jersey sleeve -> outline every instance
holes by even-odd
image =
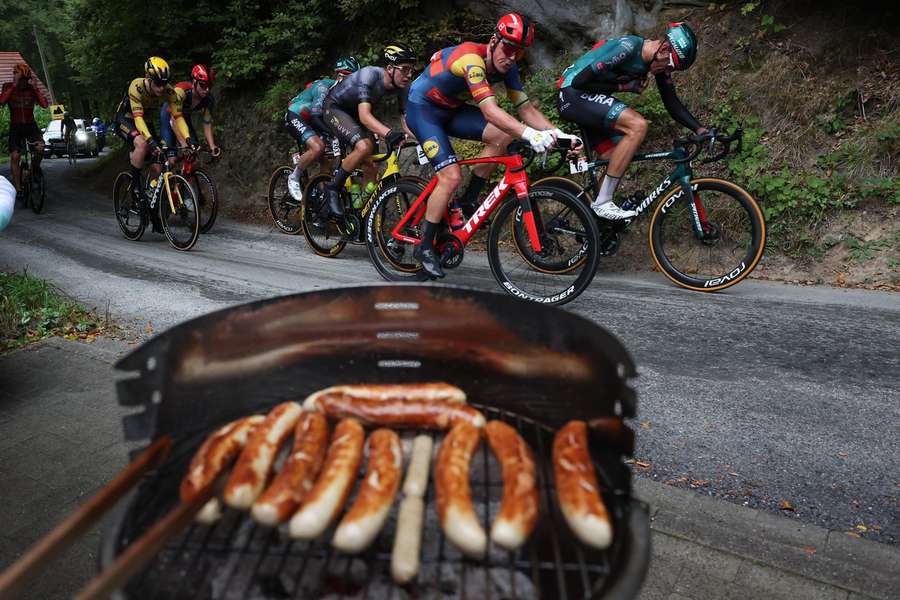
[[[137,129],[146,140],[152,139],[152,136],[144,118],[144,110],[141,86],[142,79],[135,79],[130,84],[128,90],[128,97],[131,113]]]
[[[185,100],[185,91],[177,87],[168,89],[167,99],[175,126],[181,136],[186,139],[190,137],[190,131],[182,111],[183,104]]]
[[[524,89],[519,76],[517,64],[513,66],[507,73],[504,78],[504,84],[506,88],[507,96],[516,109],[525,104],[528,100],[528,96]]]
[[[476,54],[472,53],[467,53],[457,57],[450,66],[450,71],[455,75],[464,79],[469,92],[476,103],[480,103],[495,95],[488,80],[484,60]]]
[[[203,111],[202,116],[203,122],[207,124],[211,124],[213,120],[213,113],[215,109],[215,99],[211,94],[206,97],[206,105]]]
[[[637,42],[638,38],[625,37],[611,40],[594,50],[594,55],[590,65],[591,70],[595,75],[604,76],[611,72],[615,72],[620,66],[631,60],[635,53],[640,52],[641,46]]]

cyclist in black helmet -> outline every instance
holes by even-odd
[[[329,211],[336,217],[343,217],[343,212],[339,192],[349,176],[375,149],[373,133],[384,139],[390,148],[403,141],[405,134],[403,130],[390,128],[375,117],[371,107],[387,94],[397,94],[401,113],[405,112],[406,89],[412,80],[416,55],[408,45],[394,41],[384,48],[385,67],[367,66],[354,73],[330,89],[324,103],[325,124],[352,150],[335,170],[333,180],[325,187]],[[370,172],[366,174],[369,181],[374,179],[374,165],[369,164]]]

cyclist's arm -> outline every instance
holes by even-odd
[[[552,130],[556,127],[547,119],[545,115],[532,104],[520,80],[517,66],[513,66],[507,73],[504,78],[504,83],[508,100],[511,102],[516,109],[519,119],[529,126],[538,130]]]
[[[15,87],[11,83],[7,83],[3,85],[2,93],[0,93],[0,105],[8,103]]]
[[[184,92],[179,88],[175,88],[174,94],[169,97],[169,106],[175,131],[186,141],[190,137],[190,131],[182,112],[182,108],[185,97]]]
[[[486,120],[491,124],[505,132],[516,137],[521,137],[525,129],[525,125],[520,122],[501,108],[497,103],[495,97],[491,96],[481,101],[479,107]]]
[[[680,124],[696,133],[700,133],[704,128],[678,98],[670,75],[666,74],[658,74],[656,78],[657,85],[664,105],[671,117]]]
[[[49,104],[47,98],[43,95],[35,84],[31,82],[31,87],[38,103],[42,108],[48,108]]]
[[[382,138],[386,136],[390,129],[375,117],[372,111],[372,105],[367,102],[361,102],[358,106],[358,111],[360,122],[364,126],[370,131],[376,134]]]
[[[527,125],[538,130],[553,130],[557,128],[545,115],[530,102],[526,102],[518,108],[518,117]]]
[[[204,134],[207,144],[210,149],[216,148],[215,140],[214,137],[213,126],[211,122],[204,122],[203,124]]]

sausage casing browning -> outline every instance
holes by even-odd
[[[346,553],[359,553],[369,546],[383,526],[391,506],[399,488],[403,462],[402,451],[398,434],[388,429],[378,429],[368,437],[368,462],[365,476],[354,501],[336,529],[332,542],[334,547]]]
[[[402,427],[443,430],[463,421],[476,427],[483,427],[485,420],[481,412],[467,405],[439,400],[431,401],[420,400],[398,401],[387,401],[356,398],[344,395],[320,396],[315,402],[315,407],[333,418],[355,418],[368,425],[379,427]]]
[[[285,402],[273,408],[262,423],[254,429],[238,459],[227,482],[224,493],[224,501],[231,507],[242,510],[248,510],[262,491],[267,482],[276,456],[280,447],[291,433],[303,409],[297,402]]]
[[[491,540],[496,544],[508,550],[514,550],[524,543],[533,530],[538,518],[539,508],[539,495],[537,487],[537,471],[532,451],[514,428],[501,421],[492,421],[487,423],[484,429],[488,442],[501,466],[503,481],[503,496],[498,514],[491,528]]]
[[[443,382],[428,382],[409,384],[356,384],[333,386],[317,392],[307,397],[304,403],[305,410],[316,410],[316,405],[319,398],[334,395],[341,395],[353,398],[386,401],[445,401],[453,403],[466,403],[466,394],[459,388]]]
[[[237,420],[224,426],[211,435],[201,446],[195,454],[180,487],[180,497],[182,501],[189,502],[208,486],[213,484],[216,479],[244,447],[252,430],[266,419],[260,415],[256,415]]]
[[[553,448],[554,473],[558,500],[565,519],[574,533],[584,544],[605,550],[612,542],[612,527],[608,512],[600,495],[600,490],[588,448],[587,426],[584,421],[573,420],[569,422],[558,431],[554,439]]]
[[[295,427],[293,448],[283,467],[269,486],[253,504],[251,514],[256,521],[264,525],[275,526],[291,517],[312,488],[323,462],[327,445],[328,431],[327,420],[322,413],[305,411],[301,415]]]
[[[479,558],[484,555],[487,545],[487,537],[478,519],[473,506],[469,478],[469,470],[471,459],[480,442],[481,430],[463,421],[454,426],[445,437],[438,453],[434,474],[437,510],[439,519],[445,535],[462,553],[474,558]]]
[[[336,427],[321,470],[315,483],[300,508],[291,519],[289,527],[290,537],[310,540],[322,534],[333,521],[342,508],[353,486],[362,458],[365,433],[359,422],[353,419],[343,419]]]

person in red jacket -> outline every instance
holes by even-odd
[[[36,103],[44,108],[48,108],[48,101],[33,83],[31,70],[24,62],[13,66],[13,82],[4,84],[0,97],[0,106],[8,104],[10,108],[9,148],[11,161],[11,173],[17,193],[21,191],[21,185],[19,167],[20,154],[25,140],[37,144],[33,156],[32,172],[40,176],[40,163],[43,153],[43,139],[34,118],[34,107]]]

